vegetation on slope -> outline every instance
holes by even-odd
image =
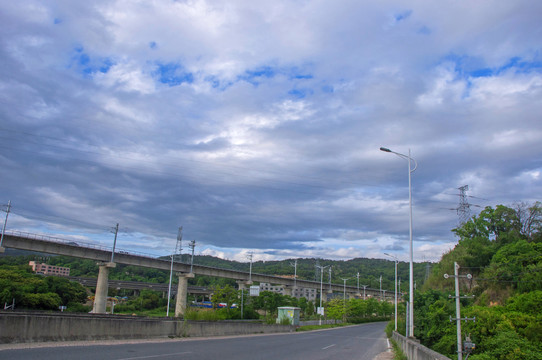
[[[17,308],[35,309],[42,310],[58,310],[60,306],[66,306],[71,310],[77,310],[81,309],[81,303],[87,300],[87,296],[85,288],[76,282],[72,282],[65,278],[50,276],[44,276],[33,274],[29,266],[5,265],[0,268],[0,303],[9,305],[15,302]]]
[[[456,261],[460,267],[460,274],[473,274],[472,280],[461,278],[460,285],[461,295],[473,294],[475,299],[461,299],[461,318],[476,318],[476,321],[462,322],[463,338],[468,335],[476,345],[475,351],[468,358],[473,360],[506,359],[542,359],[542,205],[538,202],[533,205],[518,204],[513,208],[500,205],[495,208],[488,207],[459,228],[453,230],[460,238],[455,248],[444,255],[423,287],[423,292],[415,293],[415,335],[425,345],[452,358],[456,358],[456,324],[449,319],[455,317],[455,300],[448,297],[454,294],[454,280],[444,278],[444,273],[453,274],[453,265]]]

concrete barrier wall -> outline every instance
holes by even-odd
[[[300,321],[300,326],[316,325],[320,325],[320,320],[310,320],[306,321]],[[342,321],[332,320],[323,320],[322,319],[321,324],[338,324],[342,323]]]
[[[245,335],[259,333],[274,333],[294,331],[294,327],[287,325],[269,325],[257,322],[243,321],[229,321],[211,322],[185,321],[176,319],[154,318],[147,318],[126,316],[90,314],[35,313],[0,312],[0,343],[13,343],[61,341],[126,339],[141,339],[175,337],[190,337],[240,335]]]
[[[451,360],[451,359],[428,348],[411,339],[407,338],[396,332],[393,332],[392,339],[396,341],[397,343],[409,360]]]

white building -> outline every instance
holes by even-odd
[[[317,290],[315,289],[297,287],[292,289],[292,297],[298,298],[305,297],[308,301],[312,301],[316,300],[317,296]],[[268,283],[260,283],[260,291],[269,291],[281,294],[286,296],[286,291],[284,290],[284,286],[280,285],[272,285]]]

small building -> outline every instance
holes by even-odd
[[[300,314],[300,310],[302,310],[298,307],[278,307],[278,312],[277,323],[279,324],[283,324],[287,319],[291,325],[299,326]]]
[[[296,287],[292,289],[292,296],[299,299],[299,298],[304,297],[309,301],[315,301],[317,297],[317,289],[308,288]],[[260,286],[260,291],[269,291],[281,294],[282,295],[286,295],[286,290],[285,292],[284,286],[280,285],[275,286],[268,283],[260,283],[259,288]]]
[[[66,276],[66,277],[70,275],[70,268],[50,265],[43,263],[37,263],[34,261],[30,261],[28,266],[31,266],[33,271],[37,274],[49,275],[62,276]]]

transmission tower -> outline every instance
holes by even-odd
[[[465,185],[458,188],[460,192],[459,197],[459,205],[457,209],[457,213],[459,218],[459,222],[460,226],[466,223],[470,218],[470,205],[468,202],[466,191],[468,190],[468,185]]]

